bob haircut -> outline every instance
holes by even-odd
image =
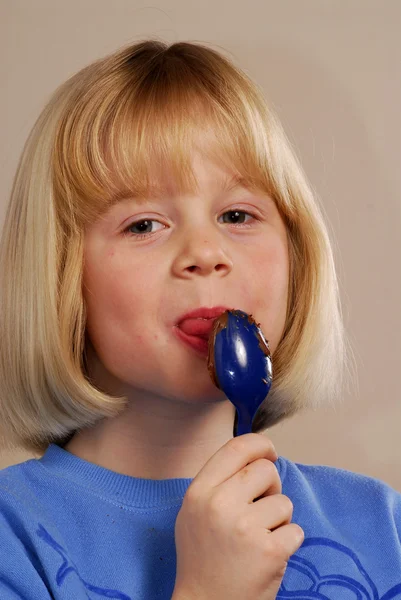
[[[82,291],[85,227],[125,196],[143,196],[164,191],[157,181],[164,168],[173,177],[181,194],[197,188],[189,157],[201,134],[207,138],[206,155],[229,166],[251,188],[272,196],[285,222],[289,243],[290,274],[286,326],[273,358],[275,378],[267,401],[282,410],[268,419],[261,405],[252,427],[257,433],[306,407],[314,408],[335,401],[342,391],[348,349],[342,321],[337,280],[330,240],[322,215],[277,118],[268,107],[259,88],[222,53],[199,43],[180,42],[169,45],[155,38],[128,45],[80,70],[57,88],[37,120],[27,140],[19,162],[6,215],[0,249],[0,416],[2,445],[9,449],[19,447],[34,453],[43,453],[50,442],[65,443],[78,429],[94,425],[99,419],[116,416],[126,405],[126,398],[108,396],[92,384],[86,368],[86,311]]]

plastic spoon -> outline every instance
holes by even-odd
[[[208,353],[208,369],[213,382],[217,387],[223,391],[236,408],[238,421],[234,436],[250,433],[252,429],[252,423],[258,409],[270,390],[272,382],[272,362],[268,343],[263,334],[260,327],[252,317],[243,311],[233,309],[226,311],[215,320],[209,340]]]

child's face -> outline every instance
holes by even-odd
[[[200,194],[182,197],[173,194],[139,203],[136,199],[125,200],[113,206],[107,214],[87,228],[85,241],[84,292],[87,309],[87,329],[94,348],[100,361],[93,372],[97,381],[107,382],[107,391],[118,394],[138,391],[191,401],[197,398],[218,398],[223,394],[213,386],[207,370],[205,356],[183,343],[176,333],[176,323],[182,315],[197,308],[221,306],[245,310],[260,322],[273,354],[281,337],[285,323],[289,271],[287,238],[285,226],[273,200],[263,195],[255,195],[242,186],[226,193],[220,190],[231,174],[198,154],[194,154],[194,167],[199,183]],[[130,232],[122,234],[128,226]]]

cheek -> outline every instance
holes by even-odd
[[[245,296],[249,298],[249,305],[253,307],[255,312],[254,317],[259,321],[273,351],[276,347],[284,329],[287,306],[289,277],[289,265],[287,245],[281,241],[266,248],[261,249],[252,256],[251,265],[248,276],[242,286]]]
[[[272,244],[255,252],[251,258],[251,278],[250,285],[254,284],[260,290],[264,289],[266,292],[266,300],[269,297],[281,296],[287,293],[289,277],[289,265],[287,245],[283,242]]]
[[[86,278],[88,288],[84,295],[86,301],[87,311],[86,327],[90,339],[101,364],[105,366],[108,372],[119,379],[124,379],[126,373],[133,371],[133,366],[138,358],[138,347],[145,357],[148,353],[149,343],[155,344],[153,337],[145,334],[144,330],[151,326],[147,319],[150,307],[149,298],[143,290],[144,284],[141,278],[114,273],[96,273],[92,271]]]
[[[101,255],[95,258],[90,257],[85,265],[83,277],[85,297],[88,301],[98,305],[111,308],[117,304],[131,306],[135,305],[144,298],[149,298],[149,290],[153,290],[154,284],[158,277],[155,269],[149,268],[142,262],[133,262],[131,257],[116,253],[113,248],[105,255]]]
[[[87,310],[87,325],[89,333],[96,337],[100,336],[102,332],[112,335],[115,331],[115,337],[122,335],[124,331],[128,331],[135,336],[137,343],[141,343],[141,322],[147,306],[149,311],[149,299],[155,297],[154,282],[154,273],[145,268],[135,267],[129,264],[124,267],[116,262],[110,254],[99,269],[98,263],[87,266],[84,271],[83,288],[83,295]]]

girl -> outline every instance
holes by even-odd
[[[35,125],[25,147],[15,179],[0,248],[0,417],[3,445],[31,450],[37,457],[0,472],[0,599],[85,599],[89,598],[203,600],[298,598],[401,598],[401,496],[381,481],[334,468],[299,465],[277,455],[264,431],[302,408],[329,401],[340,394],[347,359],[331,245],[322,216],[280,126],[254,83],[221,53],[196,43],[167,44],[154,40],[133,44],[84,68],[58,88]],[[260,322],[273,354],[274,378],[272,389],[256,416],[251,434],[233,438],[234,407],[212,383],[206,367],[205,340],[209,326],[227,307],[245,310]]]

